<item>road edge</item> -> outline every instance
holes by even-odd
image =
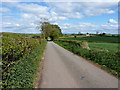
[[[36,73],[36,77],[34,83],[34,88],[40,88],[40,84],[42,77],[43,67],[45,58],[43,57],[45,57],[45,53],[47,48],[47,44],[46,42],[46,46],[44,51],[40,62],[39,65],[38,69]]]

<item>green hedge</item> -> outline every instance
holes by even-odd
[[[45,50],[46,42],[47,41],[43,41],[42,44],[37,47],[32,53],[25,57],[20,60],[20,61],[21,62],[16,65],[15,66],[13,70],[12,70],[10,74],[11,74],[8,80],[7,88],[32,88],[34,87],[34,83],[36,75],[36,72],[38,68],[39,64],[40,61],[43,54],[44,48]]]
[[[24,55],[28,54],[39,45],[41,41],[40,40],[40,39],[25,38],[15,38],[3,37],[2,40],[2,59],[4,64],[6,64],[10,63],[14,61],[16,61],[23,56],[26,56]]]
[[[40,60],[40,56],[41,56],[45,47],[46,41],[44,40],[28,38],[13,38],[3,37],[2,40],[3,41],[2,44],[2,87],[5,88],[24,88],[33,87],[33,84],[36,72],[37,67]]]
[[[55,41],[63,42],[67,42],[75,45],[76,46],[83,48],[89,49],[89,47],[87,41],[83,41],[73,40],[67,40],[63,39],[59,39]]]
[[[56,43],[70,51],[89,60],[90,60],[100,65],[105,69],[106,69],[116,76],[119,76],[120,78],[120,59],[119,54],[120,56],[120,51],[115,52],[103,51],[98,50],[94,49],[87,49],[79,47],[75,44],[74,45],[75,41],[74,43],[70,43],[70,42],[63,40],[65,41],[61,40],[55,40],[57,41],[53,41]]]

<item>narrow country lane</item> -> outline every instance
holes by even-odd
[[[70,52],[59,46],[53,42],[48,42],[46,51],[45,56],[44,67],[43,65],[42,80],[40,86],[40,88],[118,88],[118,79],[104,71],[80,57],[76,55],[75,55]]]

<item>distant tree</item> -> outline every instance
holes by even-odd
[[[107,35],[105,34],[107,33],[102,33],[103,36]]]
[[[74,37],[75,38],[77,38],[76,34]]]
[[[78,35],[81,35],[83,33],[79,32],[78,31]]]
[[[41,27],[41,31],[43,35],[43,36],[46,40],[48,38],[50,33],[51,25],[49,22],[42,22]]]
[[[59,26],[57,25],[52,25],[52,28],[57,30],[59,34],[59,36],[62,36],[63,35],[61,30]]]
[[[98,35],[102,36],[105,36],[107,34],[105,33],[102,33]]]
[[[78,35],[84,35],[80,32],[78,32]]]
[[[85,33],[88,34],[90,33]]]
[[[61,36],[62,36],[62,33],[60,27],[57,25],[50,24],[48,21],[44,21],[46,22],[41,22],[41,32],[44,38],[47,39],[48,39],[49,36],[51,39],[52,40],[56,39]]]
[[[96,32],[97,36],[99,33],[97,30]]]
[[[51,27],[49,36],[51,39],[52,40],[59,38],[61,35],[62,37],[62,33],[60,27],[57,25],[51,25],[52,29]]]

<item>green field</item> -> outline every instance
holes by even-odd
[[[98,49],[112,51],[118,51],[119,42],[118,44],[120,37],[114,37],[110,36],[112,37],[108,36],[110,37],[102,36],[97,36],[87,37],[83,36],[85,37],[76,37],[78,38],[71,37],[67,38],[63,38],[61,39],[70,40],[78,40],[82,41],[80,40],[84,41],[88,41],[89,47],[93,49]]]
[[[98,49],[112,51],[118,51],[118,48],[119,44],[117,43],[98,43],[94,42],[90,42],[88,43],[90,48],[93,49]]]
[[[112,42],[110,43],[115,43],[119,42],[120,36],[119,38],[117,37],[113,37],[99,36],[93,36],[91,37],[80,37],[76,38],[72,37],[71,39],[71,37],[67,38],[63,38],[61,39],[70,40],[85,40],[89,42],[110,42],[108,43]]]

